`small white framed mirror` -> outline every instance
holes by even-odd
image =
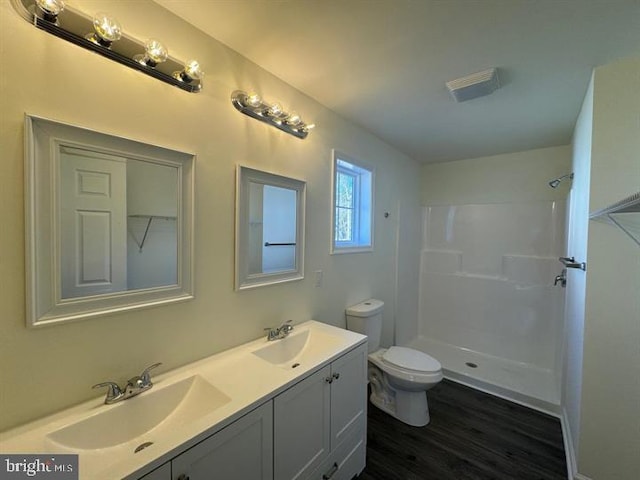
[[[305,208],[306,182],[242,166],[238,166],[236,188],[236,234],[235,257],[235,289],[239,290],[304,279],[303,259],[304,255]]]
[[[85,319],[117,312],[193,299],[193,209],[194,155],[61,123],[30,115],[25,115],[25,182],[27,309],[27,326],[35,327]]]

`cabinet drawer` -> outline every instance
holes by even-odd
[[[309,480],[350,480],[357,475],[361,473],[365,466],[366,458],[366,436],[363,426],[351,434],[337,449],[333,450],[325,462],[320,465],[309,478]]]

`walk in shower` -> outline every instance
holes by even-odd
[[[560,402],[560,381],[563,327],[563,289],[553,284],[562,267],[558,261],[564,250],[565,203],[556,201],[535,202],[424,206],[423,211],[423,229],[420,268],[420,302],[417,332],[412,332],[410,346],[428,353],[440,361],[447,377],[538,408],[555,412]]]

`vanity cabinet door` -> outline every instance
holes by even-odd
[[[366,344],[355,349],[334,361],[331,365],[332,371],[331,394],[331,450],[337,448],[351,433],[360,428],[366,428],[367,391],[366,387],[367,377],[367,349]]]
[[[273,480],[273,407],[270,401],[242,417],[212,436],[206,439],[172,460],[172,480],[211,480],[216,479],[225,480],[229,479],[256,480]]]
[[[331,367],[327,366],[301,381],[274,399],[274,476],[276,480],[306,479],[326,458],[330,449],[330,395]]]

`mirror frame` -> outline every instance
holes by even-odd
[[[193,250],[195,155],[63,123],[25,113],[25,169],[26,317],[28,327],[41,327],[189,300],[194,298],[193,289],[194,279]],[[55,149],[66,145],[176,168],[178,177],[177,262],[177,283],[173,285],[89,296],[61,299],[60,241],[58,205],[60,195],[55,191],[57,168]]]
[[[236,291],[304,279],[305,210],[306,192],[306,182],[240,165],[238,164],[236,177],[235,264],[235,287]],[[296,194],[296,238],[295,269],[271,273],[250,274],[246,254],[240,253],[248,251],[249,205],[249,182],[295,190]]]

